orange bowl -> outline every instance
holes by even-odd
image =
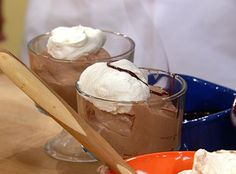
[[[135,157],[126,160],[130,166],[132,166],[136,171],[139,170],[144,172],[148,174],[176,174],[181,171],[191,169],[193,164],[194,152],[190,151],[184,151],[182,152],[164,152],[148,154]],[[110,171],[109,174],[115,174],[114,172]]]

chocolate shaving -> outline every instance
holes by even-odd
[[[121,72],[125,72],[129,74],[133,77],[145,84],[145,85],[149,87],[150,90],[150,94],[151,93],[152,93],[156,95],[162,96],[164,95],[168,95],[168,93],[166,91],[162,90],[158,91],[156,90],[150,89],[152,87],[150,86],[136,75],[135,73],[129,70],[118,67],[111,64],[112,63],[116,61],[109,61],[108,63],[107,61],[107,66],[114,69],[119,71]]]

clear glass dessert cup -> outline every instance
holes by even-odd
[[[78,113],[99,133],[104,137],[123,158],[127,158],[143,154],[164,151],[178,150],[180,147],[182,121],[183,117],[185,95],[187,86],[184,80],[180,76],[163,71],[154,69],[142,68],[147,76],[149,87],[150,85],[151,97],[146,101],[133,102],[131,101],[116,101],[95,97],[87,94],[80,90],[79,81],[76,86],[77,92]],[[101,106],[105,106],[108,108],[116,108],[116,114],[114,111],[110,112],[105,111]],[[132,91],[127,91],[127,93],[132,93]]]
[[[107,37],[106,42],[102,48],[104,50],[109,53],[109,57],[107,54],[101,54],[94,56],[82,57],[76,60],[62,60],[56,59],[50,56],[47,52],[47,42],[50,35],[49,33],[43,34],[36,37],[31,40],[28,44],[28,49],[30,64],[30,68],[45,82],[61,96],[73,109],[77,110],[76,91],[74,86],[76,82],[83,70],[92,64],[96,62],[106,62],[112,60],[127,59],[133,62],[133,58],[135,45],[132,39],[122,34],[108,31],[103,31]],[[80,143],[76,141],[73,137],[64,130],[59,134],[59,135],[51,139],[46,143],[44,148],[47,153],[51,156],[57,159],[68,161],[77,162],[87,162],[96,161],[93,157],[85,152]],[[44,110],[37,106],[40,112],[47,114]]]

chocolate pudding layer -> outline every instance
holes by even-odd
[[[143,154],[161,151],[169,151],[178,148],[179,143],[180,129],[179,123],[181,120],[178,116],[176,108],[171,101],[165,100],[162,98],[166,96],[160,96],[153,93],[146,102],[140,102],[134,103],[128,102],[116,102],[119,107],[124,107],[130,108],[128,113],[115,113],[108,112],[101,110],[94,106],[90,101],[96,102],[97,99],[89,99],[85,96],[83,96],[79,93],[77,96],[78,108],[79,114],[98,132],[105,138],[122,157],[126,158],[138,155]],[[157,86],[155,90],[163,93],[167,93],[158,87]],[[107,102],[107,104],[112,101],[103,101],[104,103]],[[152,86],[152,90],[154,89]]]
[[[52,88],[71,106],[76,110],[77,110],[77,108],[75,84],[79,77],[82,72],[85,68],[94,63],[103,59],[108,58],[111,56],[109,54],[106,50],[102,48],[96,53],[92,53],[87,56],[82,56],[80,57],[76,60],[71,61],[65,60],[60,60],[56,59],[49,55],[46,51],[41,54],[37,55],[32,53],[33,52],[29,52],[30,64],[32,70],[45,82]]]

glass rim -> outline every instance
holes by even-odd
[[[166,74],[172,77],[175,77],[175,80],[179,80],[177,81],[180,82],[181,86],[181,89],[176,93],[172,95],[166,97],[162,97],[160,96],[163,101],[171,101],[176,99],[177,98],[182,96],[186,93],[187,89],[187,84],[185,80],[179,75],[175,73],[165,72],[167,71],[152,68],[140,67],[138,68],[141,69],[151,71],[161,72]],[[148,102],[146,101],[148,100],[134,101],[119,101],[106,99],[98,97],[93,96],[88,94],[84,92],[79,88],[79,83],[78,85],[79,79],[75,84],[76,91],[78,94],[84,96],[82,97],[87,97],[93,99],[102,101],[107,102],[113,102],[127,104],[140,104]],[[154,100],[152,101],[149,102],[152,103],[156,101],[157,100]]]
[[[109,57],[104,57],[106,58],[99,59],[99,61],[104,61],[120,59],[118,58],[121,57],[130,53],[134,52],[135,47],[135,43],[132,38],[131,38],[124,34],[117,32],[110,31],[106,30],[100,30],[103,32],[111,34],[118,36],[119,36],[125,39],[129,42],[131,46],[128,50],[123,53]],[[47,33],[41,34],[31,39],[27,44],[28,51],[32,52],[34,55],[41,56],[45,58],[47,58],[55,61],[68,63],[77,62],[86,62],[89,60],[81,60],[77,59],[73,60],[57,59],[45,55],[39,54],[34,50],[33,51],[32,45],[36,40],[45,36],[50,36],[50,32],[45,32]],[[96,61],[96,58],[95,60],[92,61]]]

